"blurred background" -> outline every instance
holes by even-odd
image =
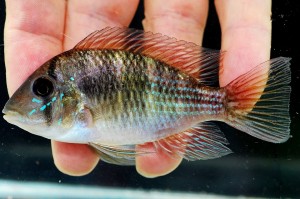
[[[101,162],[91,174],[81,177],[72,177],[61,173],[54,167],[51,151],[50,140],[35,136],[7,123],[0,116],[0,180],[12,180],[20,182],[50,182],[55,184],[80,185],[88,185],[115,188],[170,191],[194,193],[203,193],[232,196],[281,197],[300,197],[300,99],[297,95],[300,91],[299,87],[300,83],[300,41],[299,37],[300,1],[290,0],[283,1],[277,0],[273,2],[272,14],[273,28],[271,57],[281,56],[292,57],[291,65],[292,71],[292,91],[290,108],[291,122],[291,132],[292,138],[282,144],[273,144],[261,141],[238,131],[224,124],[219,123],[222,129],[230,143],[229,147],[235,152],[225,157],[213,160],[190,162],[185,161],[172,173],[166,176],[153,179],[147,179],[137,174],[134,167],[130,167],[111,165]],[[218,20],[211,0],[210,11],[204,38],[203,47],[220,49],[220,30]],[[3,44],[0,49],[0,88],[1,92],[0,99],[0,106],[1,110],[8,99],[5,76]],[[143,29],[140,21],[144,18],[142,1],[130,27]],[[0,1],[0,29],[3,30],[5,18],[5,6],[4,1]],[[1,31],[1,45],[3,42],[3,31]]]

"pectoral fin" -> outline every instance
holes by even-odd
[[[91,127],[93,124],[93,116],[89,108],[85,107],[83,107],[76,115],[76,123],[82,127]]]
[[[135,165],[135,159],[136,155],[142,155],[148,153],[152,153],[149,151],[136,151],[135,145],[131,145],[113,146],[107,146],[96,143],[89,143],[89,145],[93,147],[100,156],[101,160],[102,160],[108,163],[120,165]]]

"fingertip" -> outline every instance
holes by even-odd
[[[99,160],[99,158],[97,154],[95,154],[89,146],[84,144],[77,144],[65,143],[54,141],[51,142],[52,146],[52,151],[54,162],[54,163],[59,171],[68,175],[75,176],[82,176],[88,174],[94,169],[97,164]]]
[[[175,170],[178,167],[182,160],[182,158],[174,158],[169,156],[164,152],[162,150],[158,150],[156,153],[152,153],[146,154],[139,156],[136,157],[136,169],[139,174],[145,177],[149,178],[153,178],[163,176],[168,174]],[[153,143],[149,143],[144,145],[139,145],[137,146],[137,150],[142,151],[155,151]]]
[[[223,61],[224,69],[220,76],[220,85],[225,86],[233,80],[247,72],[254,67],[270,58],[271,40],[271,22],[270,18],[271,10],[271,0],[263,1],[256,0],[252,1],[236,1],[232,0],[224,1],[217,0],[215,3],[222,31],[222,50],[226,51]]]
[[[73,47],[77,42],[81,40],[89,34],[94,31],[108,26],[114,27],[119,26],[128,26],[131,21],[138,6],[139,0],[133,0],[129,1],[117,0],[112,1],[110,0],[91,0],[87,1],[68,1],[67,10],[67,20],[68,22],[65,27],[65,35],[68,35],[64,41],[64,46],[65,50]],[[67,38],[72,38],[71,40]]]
[[[143,26],[145,30],[154,32],[158,32],[180,39],[196,43],[201,45],[208,12],[208,0],[196,0],[184,1],[180,0],[164,1],[164,5],[163,7],[160,0],[147,0],[144,2],[145,12],[145,18],[143,21]]]

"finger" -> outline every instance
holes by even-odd
[[[67,49],[71,48],[78,42],[92,32],[96,30],[101,29],[108,26],[128,26],[132,19],[136,11],[138,4],[139,0],[131,0],[127,1],[119,0],[101,0],[103,1],[95,0],[80,1],[76,0],[69,0],[67,8],[67,20],[65,34],[68,36],[65,40],[64,46],[66,50]]]
[[[224,86],[234,79],[248,71],[253,67],[269,59],[270,55],[271,39],[271,22],[270,18],[271,14],[271,0],[259,1],[261,0],[254,0],[250,1],[244,0],[237,1],[233,0],[228,0],[224,1],[220,0],[216,0],[215,3],[221,26],[222,34],[222,50],[226,51],[223,62],[223,70],[220,79],[220,85]]]
[[[187,1],[177,0],[168,0],[163,2],[163,3],[159,0],[145,0],[145,18],[143,21],[143,25],[145,30],[150,30],[154,32],[158,32],[184,40],[193,42],[201,45],[208,12],[208,0],[191,0]]]
[[[92,32],[107,26],[128,26],[134,15],[138,4],[138,0],[132,0],[128,1],[118,0],[110,1],[112,0],[89,0],[85,1],[69,0],[67,7],[67,20],[65,30],[64,50],[66,50],[71,48],[82,39]],[[89,149],[88,150],[86,145],[82,145],[57,142],[53,141],[52,144],[54,161],[59,170],[70,175],[76,175],[74,176],[84,175],[90,172],[96,165],[99,159],[97,154]],[[81,150],[85,153],[80,153]]]
[[[60,171],[69,175],[75,176],[79,176],[87,174],[91,172],[97,164],[98,163],[98,159],[93,152],[89,146],[82,144],[69,144],[55,141],[52,140],[52,153],[55,154],[54,162],[57,167]],[[56,143],[54,145],[53,143],[54,141]]]
[[[4,31],[4,44],[7,82],[8,90],[10,95],[21,85],[32,72],[44,62],[60,52],[61,52],[64,26],[63,21],[64,21],[65,1],[52,1],[46,0],[42,1],[30,0],[6,0],[6,19]]]
[[[159,32],[184,40],[190,41],[201,45],[208,11],[208,0],[196,0],[190,1],[172,0],[164,1],[163,7],[160,0],[145,0],[145,18],[143,22],[145,30],[149,30],[155,32]],[[149,154],[136,157],[136,167],[138,172],[145,177],[155,177],[167,174],[174,170],[180,163],[182,159],[175,159],[166,155],[163,151],[159,151],[155,154]],[[152,144],[138,146],[140,151],[155,150]]]
[[[161,149],[157,149],[156,153],[150,153],[146,155],[144,154],[140,156],[136,157],[136,164],[137,162],[136,168],[138,172],[139,173],[144,176],[150,178],[152,178],[165,175],[171,172],[177,168],[180,163],[182,159],[175,159],[175,157],[170,157],[165,151],[164,153]],[[153,151],[155,150],[155,146],[151,143],[146,143],[148,144],[141,145],[137,145],[137,151]]]
[[[89,173],[94,169],[97,164],[99,160],[99,158],[97,154],[93,152],[89,146],[85,144],[78,144],[58,142],[59,141],[52,140],[51,143],[52,149],[52,153],[55,165],[60,171],[66,174],[74,176],[80,176],[85,175]]]

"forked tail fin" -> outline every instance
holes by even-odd
[[[226,122],[230,125],[253,136],[266,141],[277,143],[285,142],[289,138],[290,130],[289,102],[291,89],[289,85],[291,80],[290,63],[289,64],[290,58],[279,57],[279,58],[272,59],[259,65],[247,73],[239,77],[226,86],[225,88],[227,92],[227,109],[228,109]]]

